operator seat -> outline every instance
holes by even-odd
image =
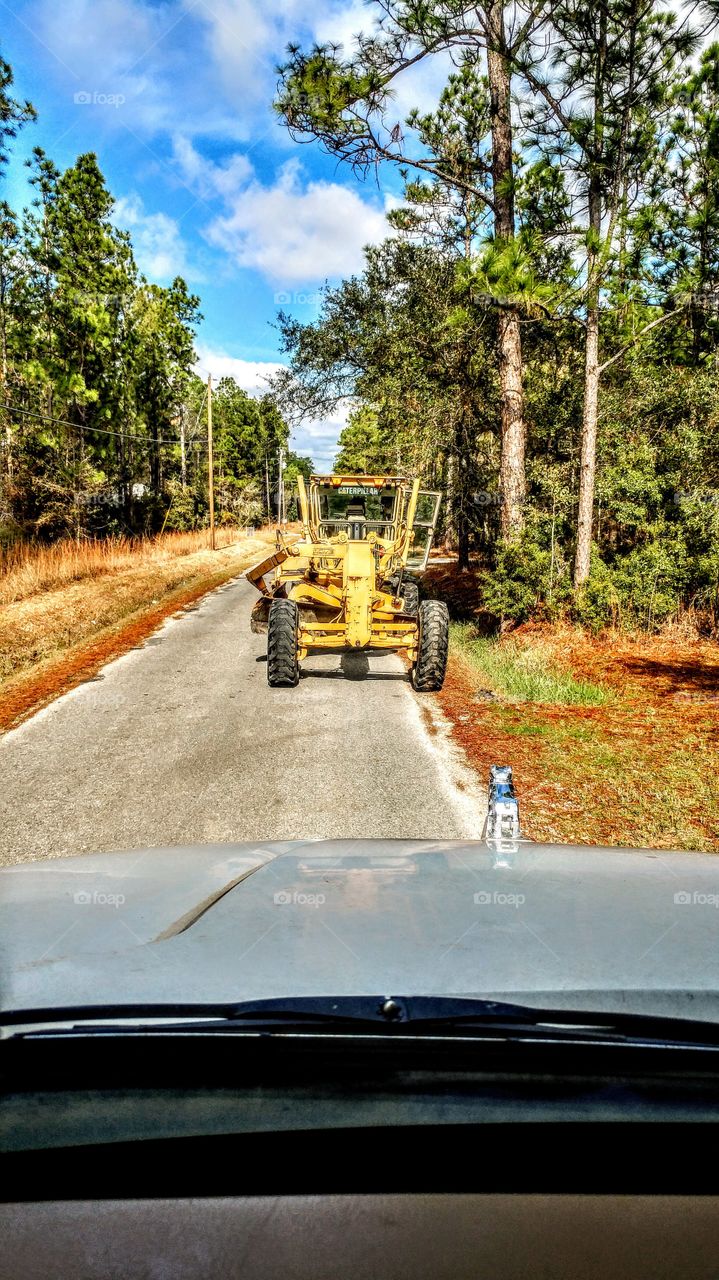
[[[348,506],[346,511],[347,529],[347,535],[350,540],[363,540],[365,537],[365,529],[366,515],[364,503],[358,502]]]

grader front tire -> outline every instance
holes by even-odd
[[[412,672],[412,685],[417,692],[433,692],[441,690],[445,676],[448,652],[449,632],[449,616],[447,606],[441,601],[427,600],[422,602],[419,608],[419,630],[417,659]]]
[[[268,623],[267,659],[267,679],[270,687],[295,687],[299,682],[298,638],[299,611],[296,602],[286,599],[276,599],[271,602]]]

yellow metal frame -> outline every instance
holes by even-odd
[[[268,602],[277,595],[294,600],[299,606],[298,659],[302,660],[309,651],[336,648],[407,649],[412,662],[417,658],[418,624],[416,616],[404,614],[404,600],[376,586],[403,569],[409,556],[420,482],[403,477],[351,475],[311,476],[308,489],[301,474],[298,478],[298,494],[302,536],[290,540],[278,529],[277,550],[246,574]],[[382,537],[372,530],[364,539],[350,539],[345,531],[329,537],[323,534],[319,499],[321,487],[341,488],[353,485],[395,490],[395,498],[392,519],[386,521],[394,536]],[[265,581],[265,575],[274,569],[275,577],[271,589]]]

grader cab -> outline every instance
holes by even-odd
[[[396,476],[312,476],[307,484],[298,476],[298,497],[303,533],[291,539],[278,529],[276,551],[245,574],[261,593],[251,615],[252,630],[267,631],[267,678],[272,687],[295,686],[299,679],[299,663],[311,652],[346,650],[392,651],[407,650],[414,689],[425,692],[441,689],[445,674],[448,643],[448,613],[444,603],[427,599],[420,604],[418,586],[410,575],[426,568],[442,495],[420,491],[419,482]]]

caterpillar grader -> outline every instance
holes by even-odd
[[[252,631],[267,632],[267,680],[271,687],[292,687],[298,684],[300,663],[309,653],[343,650],[389,651],[406,650],[410,661],[410,678],[416,691],[431,692],[442,688],[447,660],[449,619],[445,603],[420,599],[415,575],[426,567],[439,512],[441,494],[420,491],[418,480],[386,475],[312,475],[306,487],[303,476],[298,476],[298,504],[303,533],[291,537],[278,528],[276,551],[245,574],[261,594],[251,614]]]

